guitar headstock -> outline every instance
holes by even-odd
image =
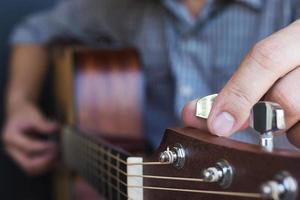
[[[155,159],[165,163],[165,165],[149,166],[144,166],[144,174],[162,177],[175,177],[175,179],[144,179],[144,185],[153,187],[168,188],[160,190],[144,191],[146,197],[162,199],[181,199],[186,198],[190,200],[199,199],[213,200],[218,199],[278,199],[287,200],[300,199],[298,193],[298,183],[300,180],[300,153],[295,151],[275,149],[270,152],[259,146],[235,141],[225,138],[217,137],[205,132],[190,128],[175,128],[173,129],[167,129],[160,147],[155,155],[148,159],[153,161]]]

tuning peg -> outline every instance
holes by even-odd
[[[283,171],[275,176],[273,180],[268,181],[262,184],[260,188],[263,198],[277,200],[293,200],[297,199],[298,191],[298,184],[296,180],[289,173],[285,171]]]
[[[234,171],[232,166],[226,160],[222,160],[218,162],[213,166],[203,170],[202,173],[203,180],[206,182],[214,182],[218,183],[221,187],[226,188],[227,188],[231,185],[234,175]]]
[[[186,153],[182,145],[178,143],[171,147],[171,148],[169,147],[164,151],[160,153],[159,158],[159,162],[167,164],[172,164],[174,167],[179,168],[183,168],[185,161],[186,157]]]
[[[280,130],[284,130],[285,128],[284,110],[280,107],[280,105],[272,102],[260,101],[254,105],[251,112],[250,125],[253,129],[260,133],[260,145],[269,151],[272,151],[273,147],[273,133],[276,132]]]

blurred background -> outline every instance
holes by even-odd
[[[8,43],[9,36],[14,26],[24,17],[32,13],[46,9],[54,5],[59,0],[44,0],[40,1],[32,0],[0,0],[0,25],[1,29],[0,34],[0,129],[2,129],[3,121],[5,120],[3,117],[4,100],[5,86],[8,74],[7,68],[8,64],[8,56],[9,52]],[[51,198],[51,178],[49,174],[42,177],[30,178],[25,175],[5,154],[1,143],[0,152],[0,192],[1,196],[0,199],[7,200],[13,200],[18,199],[27,200],[44,199],[46,200]],[[49,102],[43,101],[44,104]],[[46,96],[44,99],[48,99]]]

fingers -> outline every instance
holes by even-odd
[[[190,127],[196,128],[202,130],[208,130],[207,124],[207,120],[196,117],[195,112],[196,114],[196,109],[197,99],[186,104],[182,111],[182,119],[185,126]],[[243,124],[241,129],[246,129],[249,123],[249,117],[244,124]]]
[[[287,136],[290,142],[297,147],[300,148],[300,122],[299,122],[291,128],[287,133]]]
[[[15,120],[15,126],[17,126],[21,129],[28,129],[26,130],[32,129],[42,134],[46,134],[53,133],[58,127],[58,125],[54,122],[52,122],[48,120],[37,110],[34,110],[27,115],[28,116],[23,116],[23,115],[18,119]]]
[[[25,154],[21,151],[15,148],[8,148],[9,153],[16,162],[27,174],[32,175],[37,175],[46,172],[51,166],[51,164],[55,158],[56,152],[55,154],[55,150],[49,151],[39,155],[35,156],[29,156]]]
[[[300,96],[298,90],[299,90],[300,82],[300,68],[298,67],[289,73],[278,81],[276,83],[267,93],[265,96],[264,100],[275,102],[279,104],[283,109],[285,112],[285,119],[286,127],[287,131],[289,129],[297,123],[300,119]]]
[[[6,146],[16,148],[25,153],[29,155],[34,154],[38,154],[42,152],[46,152],[50,150],[55,149],[55,145],[53,142],[49,141],[41,141],[28,136],[28,135],[21,131],[25,131],[16,129],[13,126],[12,128],[8,127],[4,132],[3,140],[4,140]]]
[[[194,100],[185,105],[185,106],[182,111],[182,119],[185,125],[185,126],[197,128],[203,130],[208,130],[206,120],[200,118],[195,116],[196,110],[196,106],[197,100]]]
[[[208,127],[212,133],[221,136],[228,136],[240,129],[249,117],[250,111],[254,104],[260,100],[276,81],[298,66],[300,62],[300,58],[297,54],[300,50],[300,42],[294,42],[296,41],[300,41],[299,26],[299,22],[292,24],[286,28],[272,35],[266,39],[258,43],[248,54],[243,61],[238,69],[217,97],[208,120]]]
[[[3,140],[5,147],[7,151],[24,170],[29,174],[36,174],[42,172],[50,166],[51,162],[55,157],[56,146],[54,142],[47,140],[38,139],[34,133],[39,134],[49,134],[53,132],[57,127],[55,123],[47,121],[37,109],[33,107],[28,107],[22,110],[18,113],[10,117],[5,126],[3,134]]]

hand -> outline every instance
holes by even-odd
[[[219,94],[214,104],[207,122],[207,127],[205,121],[194,116],[195,114],[196,101],[191,102],[185,106],[182,115],[183,120],[186,125],[202,129],[208,128],[211,133],[220,136],[228,136],[237,131],[247,127],[249,124],[249,118],[251,109],[255,103],[262,99],[269,101],[275,102],[281,105],[285,111],[287,130],[287,135],[291,143],[295,144],[296,146],[300,147],[300,91],[300,57],[300,21],[297,21],[259,42],[254,46],[246,56],[237,70]]]
[[[54,142],[45,140],[37,139],[37,137],[33,137],[33,134],[50,134],[54,132],[57,128],[56,124],[45,119],[43,115],[39,111],[36,107],[30,104],[26,104],[17,108],[19,109],[9,116],[4,128],[3,136],[3,140],[5,148],[8,153],[21,167],[22,169],[30,175],[37,175],[42,173],[48,170],[51,166],[55,158],[56,152],[56,147]]]

